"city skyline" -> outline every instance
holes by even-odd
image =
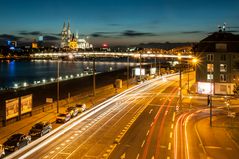
[[[89,36],[91,43],[98,45],[107,42],[110,46],[115,45],[133,45],[141,43],[164,42],[197,42],[208,34],[217,30],[217,25],[222,25],[226,22],[231,32],[237,32],[239,27],[239,13],[235,11],[239,10],[239,1],[231,0],[226,2],[220,0],[207,2],[206,0],[196,1],[189,1],[179,2],[175,0],[168,1],[162,0],[151,0],[147,1],[139,0],[137,1],[133,0],[129,1],[125,0],[117,1],[104,0],[106,1],[93,0],[85,2],[73,0],[67,1],[60,0],[56,2],[47,0],[39,1],[29,1],[31,0],[21,1],[14,0],[9,3],[9,1],[2,2],[0,9],[1,26],[0,31],[0,43],[3,44],[6,40],[10,40],[14,39],[19,41],[26,42],[31,41],[41,35],[44,35],[44,39],[51,42],[56,42],[60,39],[59,35],[62,29],[63,23],[70,21],[72,32],[79,32],[81,37]]]

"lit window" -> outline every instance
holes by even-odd
[[[227,72],[227,65],[225,64],[220,64],[220,72]]]
[[[214,64],[207,64],[207,72],[214,72]]]
[[[213,80],[213,74],[207,74],[207,80]]]
[[[227,77],[226,74],[220,74],[220,82],[226,82],[227,81]]]
[[[212,54],[207,54],[207,61],[214,61],[214,55]]]

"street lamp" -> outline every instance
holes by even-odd
[[[59,59],[57,59],[57,113],[59,113]],[[58,56],[58,58],[59,58],[59,57]]]
[[[129,66],[130,68],[129,64],[130,65],[129,61],[130,63],[129,58],[129,54],[128,52],[127,61],[127,90],[129,87]]]
[[[181,78],[182,80],[181,71],[181,57],[182,59],[181,54],[178,54],[179,66],[179,107],[183,106],[182,105],[182,85]]]

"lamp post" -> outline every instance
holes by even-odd
[[[95,78],[95,70],[96,72],[95,68],[96,70],[95,65],[95,56],[94,54],[93,61],[93,95],[95,98],[95,93],[96,95],[95,90],[96,85]]]
[[[59,113],[59,58],[58,56],[57,63],[57,113]]]
[[[141,75],[142,74],[141,71],[142,67],[141,60],[141,52],[140,55],[140,60],[139,58],[140,62],[140,83],[142,78]]]
[[[210,98],[209,96],[210,103],[209,101],[210,107],[210,127],[212,127],[212,96],[213,92],[212,85],[212,80],[213,76],[212,71],[213,71],[211,67],[210,74]]]
[[[129,64],[130,66],[129,59],[129,55],[128,53],[127,60],[127,90],[129,87],[129,66],[130,68]]]
[[[179,66],[179,107],[183,106],[182,105],[182,82],[181,79],[182,81],[181,68],[181,54],[178,54]]]

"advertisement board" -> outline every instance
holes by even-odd
[[[140,76],[140,68],[135,68],[134,72],[135,70],[135,75],[138,76]],[[141,68],[141,76],[145,75],[145,69],[143,68]]]
[[[156,68],[150,68],[150,75],[152,75],[156,74]]]
[[[14,99],[7,100],[5,101],[6,103],[6,118],[7,120],[15,117],[19,115],[18,108],[19,104],[19,100],[18,98],[14,98]]]
[[[198,93],[201,94],[209,94],[207,95],[212,94],[213,94],[214,90],[214,86],[213,83],[207,82],[198,82],[198,86],[197,90],[198,88]]]
[[[21,99],[21,114],[24,114],[32,111],[32,95],[25,95],[27,96],[22,96]]]

